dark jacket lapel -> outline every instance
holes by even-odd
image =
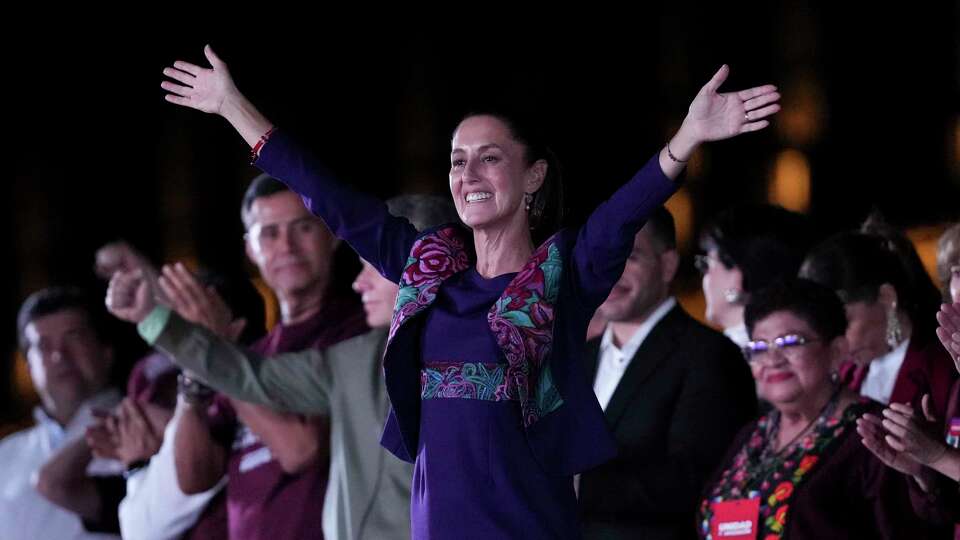
[[[626,408],[641,389],[641,385],[657,370],[670,355],[676,346],[684,328],[683,320],[687,315],[678,304],[671,309],[654,327],[644,340],[632,359],[617,387],[606,409],[605,414],[609,426],[614,429]]]

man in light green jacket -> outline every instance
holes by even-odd
[[[137,323],[141,336],[184,368],[190,377],[236,399],[263,405],[282,411],[310,415],[328,415],[331,420],[331,464],[323,511],[324,537],[328,539],[406,539],[410,537],[409,506],[412,466],[396,458],[379,445],[379,439],[389,408],[381,361],[398,286],[384,278],[363,260],[363,268],[352,285],[362,299],[370,332],[321,350],[307,350],[265,358],[224,339],[228,326],[218,311],[219,301],[182,268],[166,267],[160,282],[171,307],[155,304],[147,281],[135,273],[117,273],[111,282],[106,301],[111,312],[119,318]],[[426,196],[404,196],[387,201],[392,213],[407,218],[420,229],[458,219],[448,199]]]

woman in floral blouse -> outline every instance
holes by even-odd
[[[817,538],[950,538],[949,526],[937,527],[920,519],[916,513],[935,514],[935,500],[911,479],[886,467],[862,445],[856,430],[856,421],[863,413],[879,411],[883,407],[836,384],[836,369],[848,353],[844,335],[847,323],[843,306],[833,291],[809,281],[797,279],[777,284],[756,294],[746,308],[745,319],[751,339],[743,349],[757,383],[759,395],[773,405],[773,411],[745,427],[735,440],[719,472],[705,491],[698,517],[701,538]]]

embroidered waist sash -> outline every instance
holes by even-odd
[[[506,376],[509,369],[508,364],[492,363],[449,363],[430,363],[421,369],[421,400],[444,398],[475,399],[489,401],[516,401],[520,399],[519,387]]]

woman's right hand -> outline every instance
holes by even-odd
[[[908,454],[894,449],[885,439],[885,431],[883,427],[881,418],[871,414],[865,414],[856,421],[856,429],[861,438],[862,444],[882,462],[889,467],[902,473],[915,477],[922,474],[924,466]]]
[[[212,67],[206,68],[182,61],[176,61],[172,67],[165,68],[163,74],[178,82],[166,80],[161,83],[161,87],[170,93],[165,96],[166,100],[175,104],[222,116],[232,125],[251,148],[257,148],[257,143],[272,130],[273,124],[256,109],[237,89],[226,65],[213,51],[208,44],[204,49],[204,54]]]
[[[929,432],[938,426],[931,410],[929,394],[922,397],[923,419],[910,405],[894,403],[882,411],[882,418],[866,413],[857,421],[857,431],[861,435],[863,444],[884,463],[894,469],[920,479],[925,471],[925,466],[933,466],[948,450],[945,444],[935,435]]]
[[[957,370],[960,371],[960,303],[942,305],[940,310],[937,315],[939,326],[936,331],[937,335],[955,363]]]
[[[188,62],[177,60],[173,66],[164,68],[163,74],[177,82],[166,80],[161,83],[161,87],[170,93],[165,96],[166,100],[172,103],[196,109],[208,113],[223,115],[225,103],[228,99],[239,95],[226,64],[216,55],[210,46],[206,45],[203,51],[212,68],[205,68]]]

